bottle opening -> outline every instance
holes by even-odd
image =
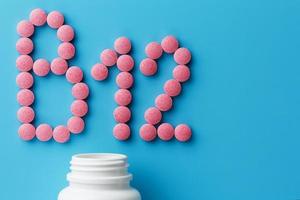
[[[105,153],[87,153],[85,154],[78,154],[73,156],[73,159],[81,159],[90,160],[105,161],[109,161],[126,160],[127,158],[127,156],[123,154]]]

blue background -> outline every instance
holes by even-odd
[[[136,1],[36,1],[2,0],[0,4],[0,84],[2,88],[0,103],[0,125],[1,129],[0,150],[0,199],[5,200],[54,200],[61,189],[67,185],[65,179],[71,155],[84,152],[118,152],[128,154],[131,165],[130,171],[134,173],[133,185],[141,191],[144,200],[173,200],[178,199],[193,200],[197,199],[210,200],[291,200],[300,199],[300,92],[300,0],[234,0]],[[38,6],[48,11],[58,10],[65,14],[66,22],[75,28],[77,53],[71,64],[80,66],[85,74],[85,80],[90,87],[91,94],[89,100],[90,111],[86,119],[86,128],[83,134],[72,136],[70,142],[62,145],[54,142],[42,143],[37,141],[27,142],[20,140],[17,134],[19,123],[16,118],[16,112],[19,106],[16,101],[17,87],[14,80],[17,74],[15,63],[17,55],[15,44],[18,37],[16,33],[16,25],[18,21],[28,18],[30,11]],[[146,108],[153,105],[154,98],[161,93],[163,83],[170,78],[172,69],[175,64],[170,55],[163,56],[159,61],[159,71],[156,76],[149,78],[142,76],[137,67],[140,61],[145,57],[143,49],[149,41],[160,41],[166,34],[172,34],[179,38],[181,46],[189,47],[193,55],[193,60],[190,66],[192,74],[191,80],[184,84],[182,94],[174,101],[174,109],[164,115],[164,120],[173,124],[188,123],[193,129],[193,138],[187,145],[176,141],[164,142],[157,140],[151,143],[143,142],[138,136],[138,129],[144,123],[143,114]],[[132,138],[127,142],[119,142],[112,137],[112,129],[115,123],[112,116],[113,110],[116,106],[113,100],[113,95],[117,88],[114,82],[115,77],[118,72],[115,68],[110,71],[109,80],[102,82],[95,82],[89,74],[92,65],[99,61],[99,54],[102,49],[112,47],[114,39],[122,35],[132,38],[133,54],[137,64],[134,71],[135,85],[132,90],[134,94],[132,128]],[[47,122],[54,126],[65,123],[70,116],[69,107],[72,101],[71,86],[63,76],[50,75],[45,78],[35,77],[36,113],[36,124]],[[56,31],[45,26],[36,30],[34,38],[35,47],[34,58],[44,57],[50,60],[57,56],[56,51],[59,42],[56,38]]]

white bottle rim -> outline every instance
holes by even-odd
[[[110,184],[127,183],[132,179],[132,175],[127,172],[128,165],[127,160],[127,156],[122,154],[108,153],[86,153],[84,154],[79,154],[72,156],[71,165],[71,172],[67,174],[67,180],[70,182],[88,184]]]

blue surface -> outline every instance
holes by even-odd
[[[0,122],[1,131],[0,148],[0,200],[55,200],[59,190],[68,184],[65,179],[71,155],[83,152],[118,152],[128,154],[131,165],[130,171],[134,173],[133,185],[141,191],[144,200],[200,200],[291,200],[300,199],[300,122],[300,11],[300,0],[251,0],[159,1],[34,1],[9,0],[0,2],[0,82],[2,86]],[[29,142],[21,141],[16,134],[19,124],[16,118],[16,112],[19,107],[15,99],[18,89],[15,83],[17,72],[15,66],[16,52],[15,43],[18,38],[15,28],[18,21],[28,17],[30,11],[38,6],[49,11],[56,9],[64,13],[67,23],[75,27],[77,55],[70,64],[80,66],[85,73],[85,79],[91,90],[89,101],[90,111],[86,119],[86,129],[82,135],[73,136],[68,144],[62,145],[54,142],[42,143],[37,141]],[[113,100],[113,94],[117,88],[113,81],[118,70],[112,68],[108,81],[100,82],[93,81],[89,74],[91,66],[98,61],[99,52],[105,48],[111,48],[115,38],[124,34],[133,40],[133,55],[138,64],[145,56],[142,50],[149,41],[159,41],[167,34],[174,34],[179,38],[181,45],[189,48],[193,54],[193,61],[191,65],[192,79],[184,85],[182,95],[176,98],[174,109],[164,115],[166,121],[176,124],[184,122],[191,125],[194,135],[193,140],[186,145],[175,141],[165,143],[158,140],[152,143],[145,143],[138,136],[138,129],[143,123],[143,114],[145,109],[153,104],[155,96],[162,92],[162,84],[170,78],[174,63],[169,55],[159,61],[159,73],[153,78],[144,78],[136,67],[134,71],[135,80],[132,124],[133,132],[131,140],[127,142],[120,142],[113,139],[111,132],[115,123],[112,117],[113,110],[116,106]],[[72,101],[70,90],[71,86],[63,77],[51,75],[45,78],[36,78],[35,90],[36,98],[35,108],[38,113],[36,123],[46,122],[52,125],[65,124],[70,115],[69,106]],[[36,47],[34,58],[44,57],[50,60],[56,56],[57,41],[55,31],[47,27],[37,29],[34,39]]]

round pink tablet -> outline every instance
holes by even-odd
[[[163,52],[162,48],[160,44],[156,42],[152,42],[148,44],[145,49],[145,52],[147,56],[148,57],[152,59],[158,59],[160,56],[161,58],[161,56]]]
[[[21,106],[17,112],[17,116],[19,121],[23,123],[29,123],[34,120],[35,115],[34,110],[30,107],[26,106],[22,106],[22,108]]]
[[[18,132],[19,135],[21,139],[25,140],[26,141],[32,140],[35,136],[35,127],[31,124],[26,123],[28,124],[23,124],[19,127]]]
[[[133,84],[133,76],[128,72],[122,72],[118,74],[116,78],[116,82],[119,88],[126,89],[130,88]]]
[[[52,72],[57,75],[61,75],[65,74],[68,68],[68,64],[67,61],[59,57],[58,57],[54,59],[53,59],[50,66]]]
[[[118,105],[122,106],[126,106],[131,103],[132,97],[131,92],[129,90],[123,89],[119,89],[119,90],[115,92],[114,97],[115,100]]]
[[[50,69],[50,65],[48,61],[44,59],[38,59],[34,62],[33,67],[33,71],[36,75],[41,76],[45,76],[49,73]]]
[[[73,58],[75,54],[75,49],[74,45],[68,42],[64,42],[60,44],[58,48],[58,55],[62,58],[67,60]]]
[[[74,32],[73,28],[69,25],[64,25],[60,27],[59,28],[57,31],[57,37],[63,42],[71,42],[69,41],[73,40],[74,36]]]
[[[148,123],[154,125],[160,122],[162,118],[162,114],[161,114],[160,110],[154,107],[151,107],[147,109],[144,114],[144,117],[147,122]]]
[[[53,11],[49,13],[47,17],[47,22],[50,27],[56,29],[62,26],[64,22],[64,17],[60,12],[56,11]]]
[[[108,75],[108,69],[104,64],[100,64],[98,63],[96,64],[92,67],[91,72],[92,77],[96,80],[101,81],[106,79]]]
[[[20,105],[25,106],[30,106],[34,101],[34,95],[32,91],[27,89],[24,89],[20,90],[17,94],[17,100]]]
[[[22,37],[30,37],[34,32],[34,27],[32,23],[26,20],[24,20],[20,21],[17,25],[17,30],[18,34]]]
[[[88,97],[89,93],[89,89],[87,85],[87,84],[80,82],[81,83],[76,83],[72,88],[72,96],[73,94],[74,98],[79,99],[86,99]]]
[[[68,141],[70,137],[70,133],[68,129],[66,129],[68,128],[62,125],[58,125],[60,126],[55,127],[53,131],[53,138],[56,142],[63,143],[67,142]]]
[[[129,121],[131,117],[131,112],[129,108],[124,106],[119,106],[114,110],[113,114],[116,121],[121,123],[125,123]]]
[[[33,48],[33,44],[32,40],[28,38],[22,37],[23,38],[19,38],[16,44],[16,49],[19,53],[19,54],[23,55],[30,54],[32,52]]]
[[[33,25],[37,26],[41,26],[44,25],[47,19],[47,15],[45,11],[39,8],[32,10],[30,14],[30,21]]]
[[[68,120],[67,126],[70,132],[75,133],[73,134],[78,134],[82,132],[84,130],[85,124],[83,119],[79,117],[74,116],[72,117]]]
[[[146,141],[151,141],[155,139],[157,135],[156,129],[153,125],[149,124],[145,124],[140,128],[139,133],[141,138]]]
[[[176,50],[174,54],[174,58],[175,62],[181,65],[184,65],[190,62],[191,58],[191,54],[189,50],[186,48],[180,48]]]
[[[190,77],[190,72],[189,68],[185,65],[179,65],[175,67],[173,71],[173,78],[180,82],[184,82],[188,80]]]
[[[130,128],[127,124],[123,123],[118,123],[118,125],[117,123],[113,129],[113,134],[116,139],[121,140],[127,140],[130,136],[131,133]]]
[[[173,53],[178,49],[179,45],[178,41],[177,40],[174,36],[168,35],[170,36],[167,36],[162,40],[161,45],[163,50],[167,53]]]
[[[16,82],[19,88],[23,89],[27,89],[31,87],[33,85],[34,79],[33,81],[33,76],[28,72],[22,72],[18,74],[16,78]]]
[[[129,52],[131,49],[131,43],[129,39],[125,37],[120,37],[116,39],[114,43],[114,49],[115,49],[117,53],[121,54],[125,54],[129,53]]]
[[[67,70],[66,75],[67,80],[71,83],[77,83],[81,82],[81,81],[83,78],[83,74],[82,70],[78,67],[77,66],[73,66],[71,67]]]
[[[140,71],[146,76],[150,76],[154,75],[157,71],[157,64],[155,60],[148,58],[146,58],[142,60],[140,64]]]
[[[164,84],[164,89],[165,93],[172,97],[179,95],[181,91],[181,85],[177,80],[173,79],[169,80]]]
[[[38,140],[43,141],[48,141],[52,138],[53,134],[52,127],[50,125],[46,124],[40,124],[36,129],[36,138],[37,136]]]
[[[21,55],[17,58],[16,63],[17,69],[20,71],[30,71],[32,69],[33,65],[33,59],[28,55]]]
[[[167,141],[173,138],[174,134],[174,129],[172,125],[168,123],[163,123],[158,127],[157,132],[159,138],[165,141]]]
[[[117,60],[117,66],[120,71],[124,71],[126,72],[131,71],[134,65],[134,61],[132,57],[129,55],[121,55]]]
[[[161,94],[157,96],[155,100],[155,104],[157,108],[161,111],[167,111],[172,107],[172,103],[173,103],[172,99],[169,95],[165,94]]]
[[[117,60],[117,54],[114,50],[110,49],[106,49],[102,51],[100,55],[100,59],[104,65],[108,66],[112,66],[116,64]]]
[[[82,117],[86,115],[88,111],[88,105],[85,101],[81,100],[75,100],[71,105],[71,111],[73,115],[78,117]]]
[[[185,124],[181,124],[177,126],[176,125],[175,132],[175,136],[178,141],[184,142],[189,140],[192,134],[192,132],[189,126]]]

